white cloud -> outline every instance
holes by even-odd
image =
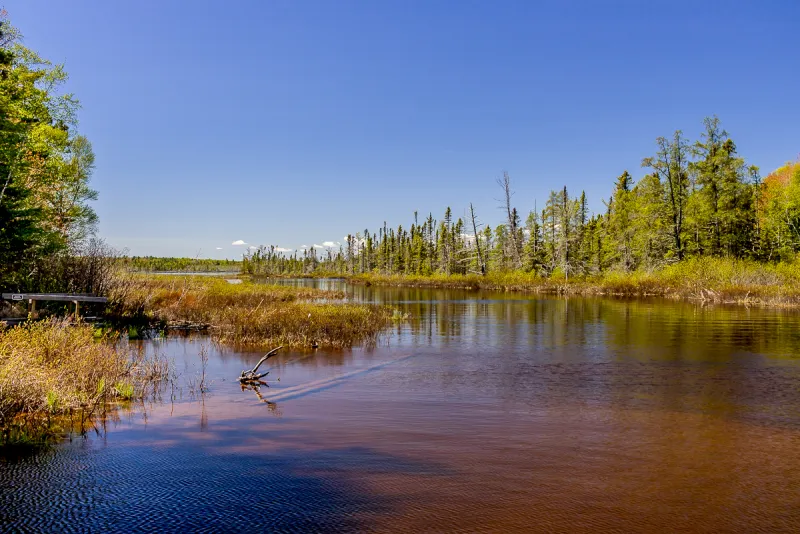
[[[223,248],[221,247],[216,247],[216,250],[223,250]]]
[[[232,242],[232,245],[237,246],[246,245],[248,244],[244,241],[240,239]]]
[[[324,247],[334,247],[338,244],[332,241],[326,241],[322,243]]]
[[[252,245],[247,248],[250,250],[256,250],[259,248],[255,246],[253,246]]]
[[[313,247],[317,249],[325,249],[326,247],[324,245],[314,244]]]
[[[275,251],[276,250],[278,252],[290,252],[294,249],[280,247],[276,247]]]
[[[362,237],[358,237],[354,235],[353,237],[352,235],[352,245],[356,250],[360,248],[362,246],[366,244],[366,240]]]

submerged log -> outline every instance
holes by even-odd
[[[269,371],[259,374],[257,372],[260,366],[267,360],[278,352],[284,346],[280,346],[269,351],[264,357],[262,357],[252,370],[243,370],[237,380],[241,383],[259,382],[260,379],[268,375]]]

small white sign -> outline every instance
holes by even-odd
[[[11,300],[15,301],[19,301],[23,300],[23,295],[21,294],[12,294],[11,296]]]

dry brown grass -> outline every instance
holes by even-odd
[[[345,347],[371,340],[388,325],[391,319],[391,310],[384,307],[343,302],[344,296],[342,292],[254,283],[246,280],[238,284],[231,284],[223,279],[206,277],[146,276],[127,275],[112,294],[110,309],[115,317],[165,322],[174,326],[186,325],[205,326],[216,340],[225,343],[263,348],[279,345],[298,347]]]

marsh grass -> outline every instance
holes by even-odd
[[[390,323],[392,312],[387,307],[342,303],[323,303],[293,302],[282,305],[266,305],[252,310],[235,307],[220,310],[216,315],[218,326],[215,333],[220,342],[265,347],[280,345],[296,347],[311,347],[316,346],[341,348],[371,340]]]
[[[491,290],[570,295],[604,295],[634,297],[656,296],[669,298],[698,300],[706,302],[789,307],[800,306],[800,262],[772,264],[722,258],[693,258],[651,272],[641,271],[630,272],[612,271],[599,275],[566,278],[558,275],[547,278],[524,272],[490,273],[485,276],[473,275],[448,275],[437,274],[430,276],[366,274],[353,276],[349,280],[355,283],[394,286]]]
[[[202,277],[150,276],[127,275],[112,295],[109,309],[114,317],[121,321],[128,319],[161,323],[174,328],[206,329],[216,341],[227,344],[257,348],[269,348],[276,345],[299,347],[332,347],[341,348],[372,340],[391,322],[392,310],[385,307],[344,302],[345,293],[338,291],[262,284],[246,280],[237,284],[231,284],[222,279]]]
[[[94,327],[84,324],[71,325],[65,321],[39,321],[13,327],[0,327],[0,445],[45,443],[55,434],[65,431],[64,416],[76,417],[82,426],[109,402],[134,400],[142,397],[154,389],[156,384],[169,379],[171,375],[169,364],[164,358],[149,356],[130,350],[125,343],[110,335],[97,336]]]

